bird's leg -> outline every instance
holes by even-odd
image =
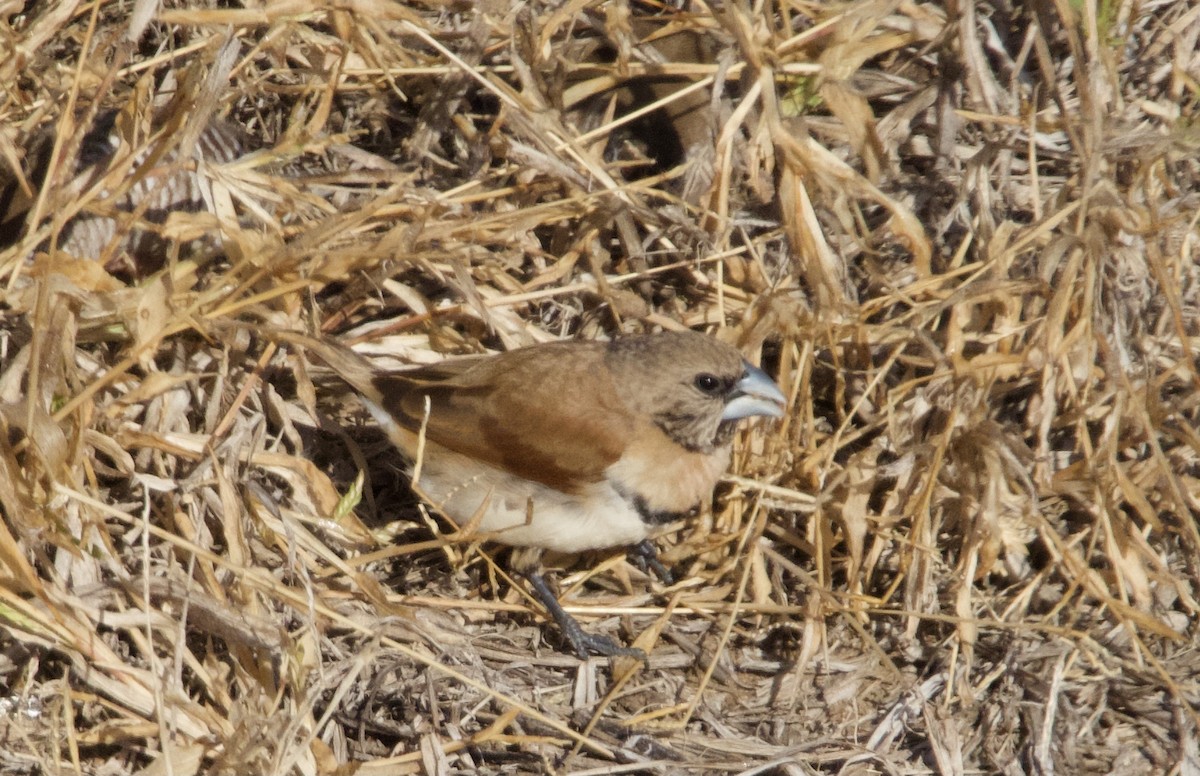
[[[662,583],[669,586],[674,583],[674,578],[670,571],[658,558],[657,549],[649,539],[645,539],[630,547],[627,553],[627,560],[648,576],[652,572]]]
[[[563,634],[571,644],[576,654],[582,659],[586,659],[591,653],[607,657],[622,656],[634,657],[645,662],[647,656],[641,649],[621,646],[606,636],[587,633],[574,618],[563,609],[540,571],[528,570],[523,573],[529,581],[537,598],[554,619]]]

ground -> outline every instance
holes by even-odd
[[[1200,415],[1197,111],[1200,8],[1193,4],[638,3],[163,3],[0,2],[0,311],[0,773],[221,774],[480,773],[1199,774]],[[313,358],[270,335],[282,329],[340,340],[387,368],[558,340],[682,327],[714,333],[766,368],[789,397],[788,416],[740,432],[731,471],[698,514],[666,526],[656,541],[676,580],[668,586],[629,565],[620,551],[554,560],[562,600],[590,629],[645,648],[649,660],[577,660],[507,570],[504,549],[466,539],[410,492],[401,460],[354,398]]]

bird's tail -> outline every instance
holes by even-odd
[[[377,371],[370,361],[348,347],[332,339],[315,337],[297,332],[265,325],[253,327],[255,332],[272,341],[298,346],[307,352],[314,355],[330,367],[337,376],[365,398],[377,404],[382,403],[382,397],[374,382],[373,378]]]

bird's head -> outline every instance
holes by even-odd
[[[751,364],[732,346],[696,332],[683,331],[622,338],[611,342],[607,356],[618,391],[628,407],[641,416],[647,416],[671,439],[689,451],[709,453],[729,443],[736,421],[753,416],[782,417],[787,399],[766,373]]]

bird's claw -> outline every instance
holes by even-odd
[[[612,639],[604,635],[588,633],[576,624],[577,629],[573,634],[564,629],[564,633],[579,658],[585,660],[592,654],[604,657],[629,657],[637,659],[644,663],[648,661],[647,655],[640,648],[621,646]]]
[[[647,657],[644,651],[635,647],[623,647],[608,637],[586,632],[574,618],[564,610],[542,575],[537,572],[527,572],[526,575],[537,598],[553,618],[579,658],[585,660],[593,654],[605,657],[633,657],[646,663]]]
[[[629,548],[627,558],[633,565],[646,574],[655,576],[665,585],[672,585],[675,581],[672,572],[659,560],[656,547],[647,538]]]

